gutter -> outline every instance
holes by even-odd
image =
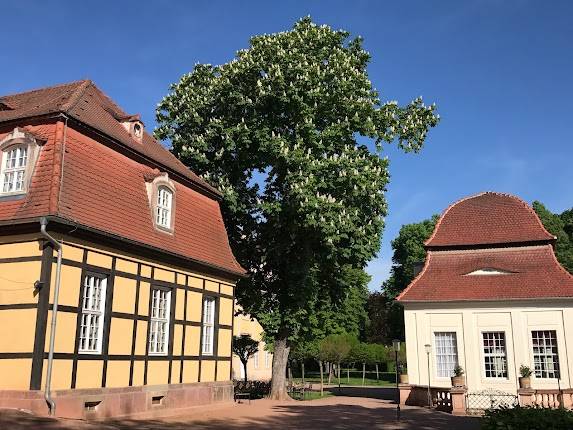
[[[48,363],[46,377],[46,381],[44,397],[49,407],[49,414],[53,416],[55,413],[56,404],[51,395],[51,385],[53,362],[57,317],[59,294],[61,279],[62,251],[62,244],[58,241],[46,231],[48,221],[44,216],[40,220],[40,234],[44,237],[57,249],[57,263],[55,283],[54,298],[52,312],[50,335],[48,358]]]

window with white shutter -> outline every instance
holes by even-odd
[[[90,274],[85,276],[84,281],[80,327],[79,353],[101,353],[103,332],[106,296],[107,278],[100,275]]]
[[[202,355],[213,355],[214,338],[215,322],[215,298],[211,297],[205,297],[203,303],[203,316],[202,339]]]
[[[149,335],[149,343],[148,350],[150,355],[166,355],[168,350],[169,329],[171,301],[171,291],[166,289],[152,288],[151,301],[151,309]]]

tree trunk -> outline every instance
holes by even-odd
[[[328,382],[329,386],[331,384],[332,374],[332,363],[330,362],[328,362]]]
[[[303,359],[301,362],[301,363],[302,383],[304,387],[305,379],[305,364]]]
[[[377,362],[375,366],[376,368],[376,377],[378,381],[379,379],[379,366]]]
[[[242,361],[243,366],[244,370],[244,382],[247,383],[248,381],[247,371],[247,367],[248,361]]]
[[[350,365],[348,365],[347,370],[347,383],[350,384]]]
[[[324,383],[323,374],[323,362],[319,360],[320,376],[320,392],[321,398],[323,395],[323,387]]]
[[[277,400],[283,400],[290,399],[287,392],[286,385],[286,378],[289,352],[290,348],[287,341],[287,336],[279,333],[274,340],[274,351],[273,358],[272,375],[270,399]]]
[[[337,365],[337,371],[339,391],[340,393],[341,387],[341,375],[340,362],[338,362]]]
[[[365,380],[365,371],[366,373],[365,367],[365,363],[363,363],[363,369],[362,382],[362,386],[364,386]]]

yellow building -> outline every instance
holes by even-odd
[[[249,380],[267,381],[271,379],[272,375],[272,353],[266,350],[266,345],[263,339],[264,330],[257,320],[242,312],[241,308],[237,305],[236,310],[233,331],[234,336],[248,335],[254,340],[259,342],[258,352],[248,360],[247,367],[247,376]],[[245,375],[244,367],[238,356],[233,355],[232,362],[232,369],[233,379],[238,379],[243,380]]]
[[[245,274],[231,252],[219,205],[220,193],[194,174],[146,132],[138,116],[126,114],[88,80],[0,98],[0,407],[21,407],[45,415],[51,410],[60,417],[101,417],[139,414],[158,415],[180,408],[232,399],[231,364],[231,342],[233,330],[234,283]]]

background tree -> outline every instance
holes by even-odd
[[[244,370],[244,381],[247,382],[248,380],[247,370],[247,366],[249,358],[255,355],[258,351],[259,343],[251,338],[249,334],[245,334],[240,336],[233,336],[232,347],[233,353],[238,356],[243,366]]]
[[[369,349],[369,345],[363,342],[355,342],[352,346],[349,356],[350,356],[350,362],[356,363],[362,365],[362,385],[364,385],[365,380],[366,368],[366,364],[369,360],[369,355],[370,351]]]
[[[573,209],[567,210],[560,214],[555,214],[549,211],[543,204],[538,201],[534,201],[532,205],[535,211],[541,220],[544,226],[549,232],[557,237],[557,241],[555,249],[556,256],[561,265],[573,275]]]
[[[319,345],[318,341],[299,341],[291,347],[290,355],[291,359],[296,361],[300,363],[301,369],[302,384],[306,383],[305,382],[305,361],[311,359],[318,361],[319,353]]]
[[[381,292],[370,293],[367,302],[367,308],[369,323],[366,335],[366,339],[370,342],[390,344],[393,339],[404,339],[404,330],[403,307],[393,299],[413,280],[416,265],[424,262],[426,254],[424,243],[431,235],[439,216],[435,215],[429,219],[416,223],[402,225],[397,237],[391,243],[393,251],[392,266],[389,279],[383,283]]]
[[[314,24],[309,17],[296,22],[291,31],[252,37],[249,48],[238,51],[234,60],[219,66],[199,64],[176,84],[158,106],[156,137],[171,140],[173,153],[194,171],[215,185],[224,195],[222,209],[233,250],[242,265],[249,270],[250,278],[238,281],[236,292],[241,306],[259,321],[268,335],[274,338],[273,372],[271,398],[286,398],[285,374],[290,345],[313,314],[317,297],[329,297],[334,306],[341,302],[349,288],[347,272],[362,269],[378,250],[386,212],[385,190],[389,179],[387,159],[380,156],[384,142],[396,141],[406,151],[419,151],[430,129],[439,122],[433,105],[428,107],[418,98],[402,108],[394,101],[382,103],[366,71],[371,55],[364,50],[361,38],[349,39],[349,33]],[[371,145],[356,142],[359,135],[368,138]]]
[[[319,345],[320,355],[332,363],[336,363],[336,371],[338,380],[339,390],[341,385],[340,377],[341,363],[348,357],[353,346],[358,341],[354,336],[347,334],[339,334],[335,335],[330,335],[322,340]]]

